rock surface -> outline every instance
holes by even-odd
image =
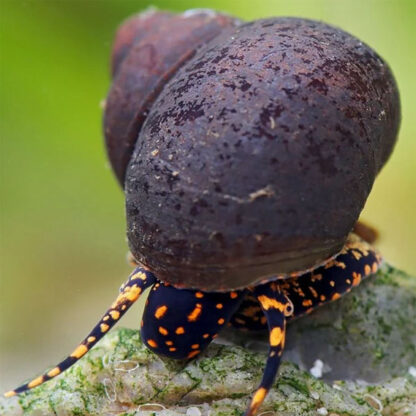
[[[279,376],[262,409],[262,415],[299,416],[325,415],[332,416],[357,415],[416,416],[416,331],[414,323],[416,314],[416,279],[386,265],[377,274],[344,298],[290,324],[285,358],[298,363],[283,362]],[[0,414],[6,416],[28,415],[41,416],[121,415],[125,416],[176,415],[199,416],[241,415],[262,374],[265,358],[263,336],[239,335],[229,331],[223,339],[245,346],[214,344],[197,359],[187,363],[160,358],[146,349],[137,330],[119,329],[112,332],[75,365],[61,376],[21,396],[8,399],[0,398]],[[323,368],[323,380],[315,378],[308,371],[315,363],[317,369]],[[322,360],[321,367],[315,361]]]

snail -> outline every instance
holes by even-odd
[[[110,329],[147,288],[151,288],[141,322],[141,336],[148,348],[158,354],[177,359],[191,359],[199,355],[227,324],[241,329],[268,330],[270,347],[262,380],[252,397],[245,414],[251,416],[257,413],[275,379],[284,347],[286,323],[346,294],[378,269],[383,259],[370,244],[351,232],[367,199],[376,176],[387,160],[396,142],[400,120],[400,107],[398,89],[389,67],[372,49],[348,33],[321,22],[298,18],[271,18],[245,23],[229,16],[209,11],[193,11],[178,15],[162,12],[147,13],[132,17],[121,26],[116,36],[112,58],[113,83],[106,101],[104,127],[108,156],[126,197],[127,235],[135,269],[123,285],[115,301],[90,333],[65,360],[41,376],[6,394],[12,396],[37,386],[61,373],[89,351]]]

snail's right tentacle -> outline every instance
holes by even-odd
[[[22,385],[14,390],[9,391],[5,393],[5,397],[10,397],[38,386],[60,374],[74,364],[92,348],[115,324],[141,295],[145,289],[157,282],[155,276],[147,270],[141,267],[137,267],[129,277],[129,279],[121,286],[119,295],[94,328],[74,350],[71,354],[49,371],[27,383]]]

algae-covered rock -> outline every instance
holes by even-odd
[[[416,364],[416,280],[388,266],[384,266],[377,274],[344,298],[290,324],[289,329],[288,350],[277,379],[262,408],[266,415],[298,416],[321,415],[357,415],[416,416],[416,378],[407,370]],[[187,362],[170,360],[156,356],[142,344],[138,330],[120,329],[113,331],[73,367],[55,379],[20,396],[0,400],[0,415],[22,415],[38,416],[60,415],[122,415],[126,416],[175,415],[200,416],[241,415],[260,379],[265,362],[265,353],[248,347],[255,345],[263,349],[262,336],[246,333],[243,338],[234,336],[234,340],[246,346],[213,344],[198,359]],[[295,358],[303,369],[309,369],[318,358],[332,371],[323,374],[326,380],[317,379],[288,360]],[[234,333],[226,333],[226,339],[231,339]]]

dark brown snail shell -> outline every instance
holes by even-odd
[[[106,101],[104,124],[105,136],[108,155],[113,168],[120,183],[124,186],[125,175],[128,163],[133,152],[139,132],[148,112],[157,96],[166,83],[183,64],[192,57],[198,47],[215,37],[225,28],[236,24],[237,20],[228,16],[206,11],[178,15],[155,11],[137,15],[127,20],[119,29],[115,39],[112,56],[112,63],[113,83]]]
[[[110,158],[119,179],[125,181],[128,239],[134,257],[153,271],[161,279],[178,286],[215,290],[244,287],[276,274],[285,274],[315,267],[339,251],[357,220],[371,189],[376,176],[389,156],[396,140],[400,118],[399,94],[389,67],[372,49],[344,31],[316,21],[294,18],[270,18],[237,26],[231,19],[215,37],[174,68],[164,85],[144,87],[147,95],[136,94],[137,105],[128,100],[129,113],[125,118],[120,110],[117,123],[108,114],[115,111],[107,108],[106,128],[116,133],[108,139]],[[124,134],[117,143],[117,131],[127,132],[132,114],[142,125],[126,139]],[[133,60],[129,51],[118,71],[134,73]],[[109,97],[114,104],[124,99],[114,96],[114,84]],[[128,93],[127,81],[121,92]],[[144,68],[138,66],[136,78]]]

